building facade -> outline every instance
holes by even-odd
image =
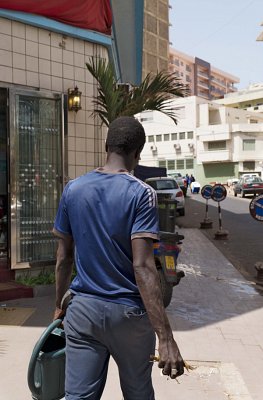
[[[141,156],[141,165],[166,167],[169,175],[179,172],[184,176],[188,173],[194,175],[201,185],[218,182],[226,183],[229,178],[238,177],[245,173],[253,172],[262,173],[263,151],[263,114],[229,107],[212,102],[208,102],[202,98],[193,96],[186,98],[174,100],[173,104],[178,116],[178,122],[176,126],[171,119],[157,112],[145,112],[137,115],[146,130],[147,142]]]
[[[23,22],[17,20],[16,15],[10,12],[10,16],[0,17],[0,206],[0,268],[7,266],[12,269],[30,268],[54,263],[56,248],[56,241],[52,234],[53,223],[62,189],[66,182],[102,164],[105,158],[105,131],[100,127],[100,122],[91,116],[93,98],[98,88],[85,65],[91,56],[108,58],[108,51],[111,41],[110,37],[98,33],[94,42],[94,35],[87,30],[70,27],[53,21],[45,20],[46,28],[41,27],[41,17],[32,16]],[[82,109],[76,112],[68,110],[67,99],[68,89],[74,89],[76,85],[82,93],[81,99]]]
[[[182,82],[188,84],[190,89],[190,95],[193,95],[204,98],[208,100],[212,100],[222,98],[227,93],[231,93],[237,90],[234,85],[239,82],[238,78],[226,72],[220,70],[210,65],[210,63],[199,58],[190,56],[170,47],[169,52],[169,71],[175,73],[176,76],[182,80]]]
[[[143,69],[142,67],[143,78],[150,72],[156,73],[157,71],[168,70],[168,59],[169,37],[169,7],[168,0],[144,0],[144,15],[143,38]]]

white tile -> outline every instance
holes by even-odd
[[[40,29],[39,30],[39,43],[47,45],[49,45],[50,47],[51,43],[51,34],[48,30]]]
[[[76,137],[75,144],[76,142],[76,151],[80,151],[86,148],[86,142],[84,138],[82,138]],[[77,130],[76,133],[77,134],[78,134]]]
[[[25,39],[17,38],[13,37],[12,40],[12,44],[13,52],[22,53],[20,54],[25,54],[26,52],[26,43]]]
[[[21,69],[25,70],[25,56],[24,54],[14,53],[13,54],[13,66],[19,69]]]
[[[12,68],[5,66],[1,66],[0,64],[0,81],[5,82],[12,83]]]
[[[6,19],[4,18],[0,18],[0,33],[2,33],[6,34],[11,35],[11,20]]]
[[[73,47],[74,39],[71,37],[67,37],[64,39],[65,43],[65,50],[72,51],[73,51]]]
[[[51,88],[53,91],[62,92],[63,90],[62,78],[58,77],[51,76]]]
[[[68,150],[75,151],[76,149],[76,141],[75,137],[73,137],[69,136],[68,139]]]
[[[81,166],[81,165],[85,166],[86,164],[86,152],[81,151],[77,151],[76,154],[76,165]]]
[[[26,25],[26,39],[30,41],[38,42],[38,28],[28,25]]]
[[[64,49],[62,53],[63,61],[64,64],[73,65],[74,61],[73,57],[74,55],[75,54],[71,51],[65,50]]]
[[[51,59],[52,61],[56,61],[61,63],[62,61],[62,49],[60,48],[51,47]]]
[[[30,41],[26,41],[26,54],[31,56],[38,57],[39,55],[39,47],[38,43]]]
[[[77,177],[83,175],[87,172],[87,170],[86,166],[76,166],[76,175]]]
[[[74,165],[75,167],[76,161],[76,155],[75,151],[68,151],[68,164],[70,165]]]
[[[0,49],[7,50],[11,51],[12,49],[12,40],[11,36],[0,33]]]
[[[51,90],[51,77],[48,75],[43,74],[39,74],[39,80],[40,80],[39,84],[40,88],[47,89]]]
[[[85,50],[85,55],[88,56],[92,56],[93,54],[93,48],[94,48],[92,43],[86,41],[84,42]]]
[[[85,63],[84,54],[75,53],[74,58],[74,66],[81,68],[86,68]]]
[[[85,138],[86,136],[86,125],[84,124],[77,123],[75,124],[76,128],[76,136],[78,136],[80,138]],[[81,112],[80,110],[79,112]]]
[[[42,44],[39,44],[39,58],[41,58],[45,59],[50,60],[51,54],[51,50],[50,46]]]
[[[90,166],[95,167],[95,158],[94,160],[95,155],[96,154],[92,153],[87,152],[86,157],[87,161],[87,165]]]
[[[26,73],[27,85],[30,86],[37,88],[39,88],[39,74],[35,72],[27,71]]]
[[[62,64],[58,62],[51,61],[51,75],[54,76],[58,77],[62,77]]]
[[[16,21],[12,21],[12,35],[15,37],[24,38],[25,40],[26,34],[26,28],[25,24]]]
[[[24,70],[13,68],[13,83],[24,85],[26,85],[26,72]]]
[[[51,32],[51,46],[55,47],[59,47],[63,40],[63,35],[55,32]]]
[[[79,68],[75,67],[75,81],[79,81],[84,83],[85,81],[85,69],[83,68]],[[82,93],[83,92],[84,92],[85,87],[83,83]]]
[[[11,52],[6,50],[1,50],[0,48],[0,65],[2,65],[12,67],[12,54]]]
[[[37,57],[27,56],[26,57],[26,70],[34,72],[38,72],[39,68],[38,69],[39,59]]]
[[[42,73],[50,75],[51,73],[51,64],[50,60],[39,59],[39,73]]]
[[[74,39],[74,52],[84,54],[84,41],[79,39]]]
[[[67,79],[74,79],[74,71],[73,66],[67,65],[63,65],[63,77]]]
[[[71,179],[77,178],[76,177],[76,167],[74,166],[69,165],[68,168],[68,175],[70,178]]]

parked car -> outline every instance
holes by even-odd
[[[236,198],[237,194],[240,194],[242,198],[243,197],[248,194],[253,194],[254,196],[258,194],[262,194],[263,192],[263,180],[259,177],[250,177],[248,178],[241,178],[233,187],[234,195]]]
[[[184,196],[185,197],[186,197],[187,191],[187,186],[185,182],[184,178],[178,178],[180,177],[176,178],[175,178],[177,183],[183,192]]]
[[[227,181],[227,186],[230,187],[235,184],[239,181],[239,178],[229,178]]]
[[[176,201],[177,203],[177,208],[179,215],[185,215],[185,201],[184,197],[183,192],[174,178],[170,177],[156,177],[152,178],[149,178],[144,181],[152,187],[152,188],[156,190],[157,195],[159,194],[163,194],[168,195],[170,199]]]

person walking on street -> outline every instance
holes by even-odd
[[[82,399],[97,400],[101,398],[106,381],[109,359],[111,355],[118,365],[121,389],[125,400],[155,400],[151,376],[152,368],[150,357],[155,352],[155,332],[159,340],[159,366],[164,374],[174,379],[184,373],[184,363],[164,309],[160,285],[153,254],[153,242],[158,240],[158,212],[156,194],[152,188],[130,174],[138,163],[145,141],[145,133],[141,124],[134,117],[119,117],[110,124],[106,142],[107,161],[105,165],[69,182],[63,191],[54,225],[54,233],[58,238],[58,244],[56,270],[56,307],[53,319],[64,317],[65,311],[61,307],[62,297],[70,286],[72,298],[67,308],[64,323],[66,338],[66,362],[65,399],[70,400],[78,400]],[[77,274],[70,285],[74,254]]]

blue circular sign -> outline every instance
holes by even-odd
[[[251,202],[250,203],[249,208],[251,216],[258,221],[263,222],[263,195],[260,195],[260,196],[253,198]]]
[[[212,187],[211,198],[215,201],[219,202],[223,201],[226,197],[227,196],[227,192],[226,187],[220,184],[217,184]]]
[[[212,185],[206,185],[202,187],[201,192],[202,197],[208,200],[211,199],[212,187]]]

